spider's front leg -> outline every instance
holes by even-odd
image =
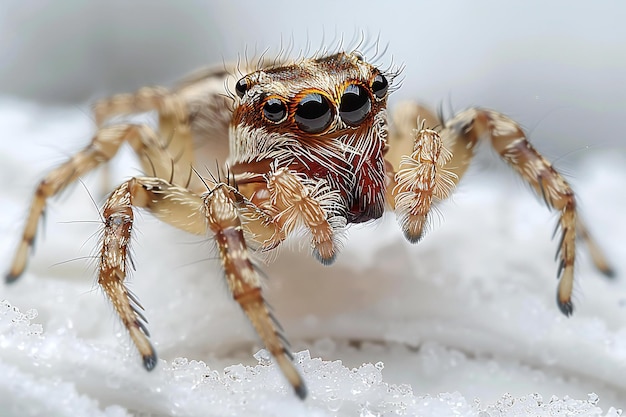
[[[105,291],[142,356],[146,369],[151,370],[156,364],[156,354],[148,340],[149,334],[145,326],[146,320],[140,312],[142,308],[135,297],[126,289],[124,282],[128,266],[128,251],[133,223],[133,207],[145,208],[159,219],[187,232],[199,235],[213,232],[230,290],[252,323],[267,348],[275,358],[283,373],[300,398],[306,397],[306,389],[302,379],[291,362],[291,356],[262,296],[259,276],[250,260],[238,211],[250,205],[234,188],[222,183],[201,197],[184,188],[173,185],[162,179],[146,177],[136,177],[119,186],[109,198],[104,209],[105,227],[100,262],[99,283]]]
[[[128,330],[132,340],[141,354],[145,368],[151,371],[156,365],[157,355],[148,340],[149,333],[146,327],[146,320],[140,311],[144,309],[136,298],[131,294],[124,284],[129,264],[129,248],[134,220],[133,207],[141,207],[150,210],[155,216],[172,225],[191,233],[201,235],[206,233],[206,224],[203,213],[203,202],[201,198],[187,190],[170,184],[160,178],[136,177],[122,184],[110,195],[103,209],[104,228],[99,263],[98,281],[113,305],[122,322]]]
[[[278,327],[269,311],[262,295],[259,276],[250,259],[239,215],[238,206],[244,198],[233,188],[223,183],[218,185],[205,196],[206,217],[209,227],[214,234],[219,250],[222,266],[225,272],[228,284],[234,298],[239,304],[253,325],[267,348],[277,362],[281,370],[300,398],[304,399],[307,393],[305,385],[301,377],[291,362],[292,357],[286,346]]]
[[[572,315],[573,305],[571,299],[574,281],[575,243],[577,237],[583,239],[589,248],[596,267],[610,277],[613,273],[601,251],[588,232],[586,227],[577,214],[575,196],[570,186],[545,158],[540,155],[528,141],[520,126],[508,117],[492,110],[472,108],[458,114],[446,122],[440,133],[429,130],[420,130],[415,137],[414,153],[409,157],[403,157],[399,164],[399,170],[392,179],[392,197],[405,233],[410,240],[419,239],[433,200],[446,198],[465,172],[473,155],[474,149],[479,140],[489,140],[494,149],[545,201],[548,206],[560,213],[559,226],[561,233],[557,255],[559,259],[558,275],[560,279],[557,295],[558,306],[565,315]],[[404,106],[403,112],[414,115],[413,120],[417,120],[419,107],[409,104]]]

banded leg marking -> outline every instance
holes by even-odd
[[[465,141],[470,149],[481,138],[489,138],[493,147],[508,164],[542,197],[548,207],[560,213],[558,228],[561,232],[557,254],[559,264],[557,274],[560,279],[557,292],[557,303],[562,313],[568,316],[573,313],[572,294],[574,282],[575,244],[577,236],[585,240],[592,253],[592,257],[596,265],[604,274],[611,275],[611,269],[596,245],[591,239],[577,213],[574,193],[567,181],[554,168],[530,143],[519,125],[508,117],[494,111],[485,109],[469,109],[460,113],[447,122],[442,134],[448,136],[455,141]],[[577,226],[582,228],[578,233]]]
[[[307,391],[304,382],[291,361],[291,354],[287,348],[278,326],[270,312],[262,295],[259,275],[256,271],[250,259],[237,207],[238,193],[234,188],[222,183],[205,195],[206,215],[209,227],[214,234],[219,251],[222,264],[230,290],[256,330],[268,350],[274,357],[279,367],[298,396],[302,399],[306,398]]]
[[[161,179],[145,177],[136,177],[120,185],[109,197],[103,209],[103,217],[105,222],[99,262],[99,273],[98,282],[108,297],[143,359],[144,367],[150,371],[156,366],[157,360],[156,352],[148,340],[149,334],[146,326],[147,321],[141,312],[143,308],[135,296],[131,294],[124,284],[128,272],[129,260],[129,248],[131,241],[134,218],[133,207],[146,208],[158,218],[176,227],[194,234],[203,235],[207,231],[204,213],[204,205],[201,198],[185,189],[172,185]]]

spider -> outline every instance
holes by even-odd
[[[47,200],[84,174],[114,157],[122,144],[128,143],[137,155],[146,176],[137,176],[122,183],[110,194],[102,210],[104,227],[99,256],[98,280],[137,348],[148,371],[158,364],[138,299],[125,287],[135,210],[141,207],[163,221],[192,234],[209,236],[215,241],[228,287],[299,398],[305,398],[307,392],[278,324],[264,301],[259,276],[249,252],[273,250],[296,230],[304,230],[309,237],[312,255],[324,264],[331,264],[338,253],[338,237],[348,225],[378,220],[386,209],[395,210],[400,227],[408,240],[416,243],[423,237],[433,205],[448,198],[467,169],[478,141],[486,142],[559,214],[558,275],[557,305],[567,317],[573,312],[572,296],[576,237],[584,239],[598,268],[609,276],[612,270],[577,213],[574,193],[562,176],[532,147],[518,123],[494,110],[470,107],[445,121],[413,102],[399,104],[388,124],[386,106],[398,72],[380,70],[356,52],[341,52],[328,55],[261,66],[236,80],[237,67],[203,70],[187,78],[171,91],[161,87],[146,87],[133,94],[118,94],[95,104],[94,111],[98,129],[89,145],[46,176],[37,187],[18,248],[5,280],[13,282],[22,274]],[[156,110],[159,127],[110,121],[115,116],[124,116]],[[204,178],[193,168],[212,158],[226,160],[225,174]]]

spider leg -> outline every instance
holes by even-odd
[[[448,198],[454,187],[458,178],[455,174],[444,168],[453,156],[444,145],[441,138],[436,131],[428,129],[420,129],[415,135],[413,152],[408,156],[403,156],[400,161],[399,169],[393,178],[391,192],[393,204],[401,227],[406,238],[413,243],[419,241],[423,235],[433,203]]]
[[[148,155],[149,149],[154,154],[154,150],[150,147],[157,141],[155,132],[149,127],[141,125],[120,124],[100,129],[86,148],[76,154],[69,160],[49,173],[39,184],[35,192],[19,245],[14,256],[12,265],[6,277],[7,283],[15,280],[21,275],[25,268],[28,256],[29,249],[33,244],[40,218],[44,211],[47,199],[56,195],[62,191],[81,176],[113,158],[122,144],[126,141],[130,143],[138,154]],[[159,164],[159,159],[154,155],[151,159]]]
[[[587,226],[579,216],[577,220],[577,235],[586,245],[588,249],[595,267],[607,277],[610,278],[615,278],[615,271],[611,266],[599,244],[598,244],[589,231]]]
[[[7,281],[14,281],[24,270],[28,250],[34,238],[38,221],[48,198],[58,193],[83,174],[112,158],[123,142],[128,142],[138,155],[145,172],[152,173],[155,177],[136,177],[122,184],[110,195],[104,208],[104,228],[98,281],[107,295],[143,358],[145,368],[151,371],[157,364],[156,354],[148,339],[149,335],[140,303],[128,290],[124,283],[130,263],[129,252],[133,222],[133,206],[147,209],[158,218],[188,232],[203,235],[209,229],[214,231],[232,293],[249,318],[286,377],[301,398],[306,397],[306,387],[292,363],[279,327],[266,305],[261,294],[258,275],[250,262],[238,214],[239,209],[251,218],[249,224],[257,229],[264,228],[271,217],[248,201],[232,187],[224,184],[207,193],[205,200],[191,191],[207,186],[199,176],[191,176],[194,152],[190,118],[186,98],[159,88],[145,88],[134,94],[114,96],[97,104],[94,110],[98,127],[112,116],[146,111],[157,110],[159,118],[158,134],[147,126],[115,125],[101,127],[89,146],[47,176],[38,188],[22,239]],[[232,199],[225,202],[216,196],[224,196],[224,188]],[[206,119],[196,127],[201,131],[206,128]],[[215,129],[221,133],[224,124],[217,123]],[[188,87],[185,91],[193,96],[195,89]],[[236,210],[234,219],[228,212],[230,208]],[[203,118],[212,117],[209,111]]]
[[[177,96],[169,95],[162,89],[153,87],[144,89],[133,95],[121,94],[100,102],[96,106],[95,111],[98,125],[114,114],[148,110],[153,106],[159,110],[159,134],[147,125],[119,124],[102,127],[98,130],[89,145],[66,162],[49,173],[38,185],[12,265],[6,277],[6,282],[13,282],[22,274],[26,266],[29,250],[34,241],[39,221],[44,211],[47,199],[56,195],[83,175],[113,158],[123,143],[128,142],[140,159],[143,171],[155,177],[168,178],[170,183],[202,190],[198,177],[190,175],[194,155],[193,142],[187,118],[187,113]]]
[[[521,128],[516,122],[497,112],[486,109],[472,108],[459,113],[446,122],[439,134],[441,139],[441,148],[449,151],[450,155],[441,165],[426,161],[435,168],[430,175],[445,171],[442,183],[451,188],[457,183],[466,171],[474,154],[474,149],[479,140],[490,140],[492,147],[544,200],[548,206],[560,213],[558,226],[561,232],[557,254],[559,260],[558,275],[560,279],[557,294],[557,302],[560,309],[566,316],[573,313],[572,295],[574,279],[575,241],[578,236],[589,246],[593,261],[597,268],[606,275],[611,276],[613,272],[598,246],[591,237],[586,227],[577,214],[575,196],[569,184],[545,158],[541,156],[529,142]],[[407,188],[400,186],[403,180],[402,169],[394,177],[392,182],[397,195]],[[412,111],[408,105],[403,111],[418,115],[418,108],[415,104]],[[411,161],[402,159],[398,166]],[[398,197],[394,196],[397,210]]]
[[[303,400],[306,396],[306,388],[302,379],[290,360],[290,354],[286,348],[284,340],[276,323],[273,319],[262,295],[259,276],[250,260],[236,202],[240,197],[235,189],[221,182],[213,190],[205,195],[206,216],[209,228],[213,231],[219,250],[222,266],[225,272],[227,281],[234,298],[239,304],[253,325],[267,348],[273,356],[281,370],[298,395]]]
[[[119,115],[125,116],[143,112],[156,111],[158,115],[158,128],[159,134],[155,141],[140,154],[143,171],[153,176],[163,178],[171,178],[171,182],[178,185],[184,185],[189,178],[190,168],[194,163],[194,144],[192,136],[190,114],[185,102],[185,98],[162,87],[153,86],[151,87],[144,87],[133,93],[118,94],[99,101],[95,104],[93,110],[97,125],[101,126],[108,120]],[[195,175],[192,179],[194,183],[192,189],[199,190],[203,189]],[[167,155],[166,159],[157,154],[166,149]],[[161,163],[161,167],[154,167],[155,160]]]
[[[446,123],[441,135],[455,141],[460,141],[465,144],[466,156],[458,155],[462,158],[468,158],[475,144],[482,138],[489,139],[493,148],[543,199],[548,206],[560,213],[558,227],[561,232],[557,254],[559,263],[557,275],[560,279],[557,294],[557,302],[564,315],[572,315],[573,309],[571,298],[574,282],[575,242],[578,236],[585,242],[590,251],[594,263],[599,270],[610,277],[613,272],[598,246],[592,239],[576,209],[575,195],[569,184],[539,152],[530,144],[520,126],[509,118],[497,112],[486,109],[469,109],[458,114]],[[452,172],[455,162],[450,161]]]
[[[234,83],[231,76],[222,68],[201,71],[191,76],[180,85],[172,90],[157,86],[144,87],[133,93],[117,94],[97,102],[93,109],[96,121],[99,126],[116,116],[122,116],[146,112],[156,112],[158,116],[159,136],[159,147],[167,148],[171,158],[176,162],[175,166],[184,168],[174,172],[174,183],[180,185],[188,179],[189,167],[196,161],[205,161],[212,163],[213,159],[222,162],[226,160],[228,155],[228,132],[232,111],[232,99],[225,94],[225,85]],[[204,189],[198,178],[192,176],[189,188],[199,192]],[[164,175],[155,175],[165,179],[170,177],[172,168]],[[145,172],[151,173],[142,161]]]
[[[311,233],[311,242],[314,256],[322,263],[328,265],[335,260],[337,252],[337,246],[335,230],[345,226],[345,218],[334,212],[341,205],[338,200],[340,197],[338,193],[333,191],[323,183],[304,180],[299,176],[286,168],[280,168],[268,174],[268,188],[270,195],[269,200],[274,216],[274,220],[282,234],[265,242],[264,246],[271,248],[275,246],[299,225],[304,225]]]
[[[395,106],[394,111],[390,113],[389,120],[391,127],[388,137],[388,141],[389,147],[385,156],[387,161],[392,164],[394,173],[400,169],[399,165],[403,156],[411,154],[414,150],[415,136],[415,129],[419,128],[423,120],[425,128],[436,129],[440,128],[442,123],[438,117],[427,108],[412,101],[402,101]],[[389,200],[393,202],[393,198]]]
[[[231,292],[250,320],[269,351],[275,358],[283,373],[301,399],[306,396],[306,389],[302,379],[291,362],[283,337],[261,294],[260,278],[250,260],[238,209],[243,197],[231,186],[221,183],[201,197],[184,188],[173,185],[162,179],[147,177],[135,177],[119,186],[110,196],[103,209],[105,224],[100,258],[99,283],[111,301],[122,322],[128,330],[132,340],[142,356],[145,368],[151,371],[156,365],[156,354],[148,339],[148,333],[139,302],[127,289],[124,284],[128,268],[128,253],[133,223],[133,207],[148,209],[157,218],[182,230],[198,235],[206,234],[210,229],[218,246],[222,263]]]
[[[145,177],[135,177],[119,186],[109,197],[103,209],[104,227],[100,257],[98,282],[111,301],[124,326],[128,329],[131,339],[141,354],[145,368],[151,371],[157,364],[157,356],[148,339],[149,335],[145,319],[141,313],[142,308],[138,301],[128,290],[124,284],[129,264],[129,248],[134,219],[132,206],[145,208],[161,220],[188,232],[201,235],[207,232],[203,212],[203,200],[198,196],[183,188],[172,185],[161,179]]]
[[[181,122],[187,118],[186,112],[180,102],[165,87],[149,86],[140,89],[133,93],[128,93],[116,94],[110,97],[100,100],[94,105],[93,110],[96,120],[97,126],[102,126],[105,121],[117,115],[133,114],[155,110],[162,114],[176,119]]]

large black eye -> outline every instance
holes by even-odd
[[[270,98],[264,105],[263,109],[263,113],[266,118],[270,121],[276,123],[281,122],[285,117],[287,113],[286,105],[278,98]]]
[[[372,83],[372,91],[376,97],[380,99],[384,98],[388,90],[388,82],[385,76],[378,74],[374,79]]]
[[[235,88],[237,94],[239,98],[242,98],[243,96],[246,92],[248,88],[248,84],[246,79],[242,78],[236,83]]]
[[[345,90],[341,98],[341,103],[339,109],[339,114],[342,120],[347,124],[351,126],[355,126],[361,123],[371,111],[371,102],[370,97],[366,90],[362,86],[355,84],[349,84]]]
[[[333,116],[329,102],[325,97],[317,93],[311,93],[304,97],[297,106],[295,114],[295,120],[299,128],[303,131],[309,133],[318,133],[323,131],[330,125]]]

